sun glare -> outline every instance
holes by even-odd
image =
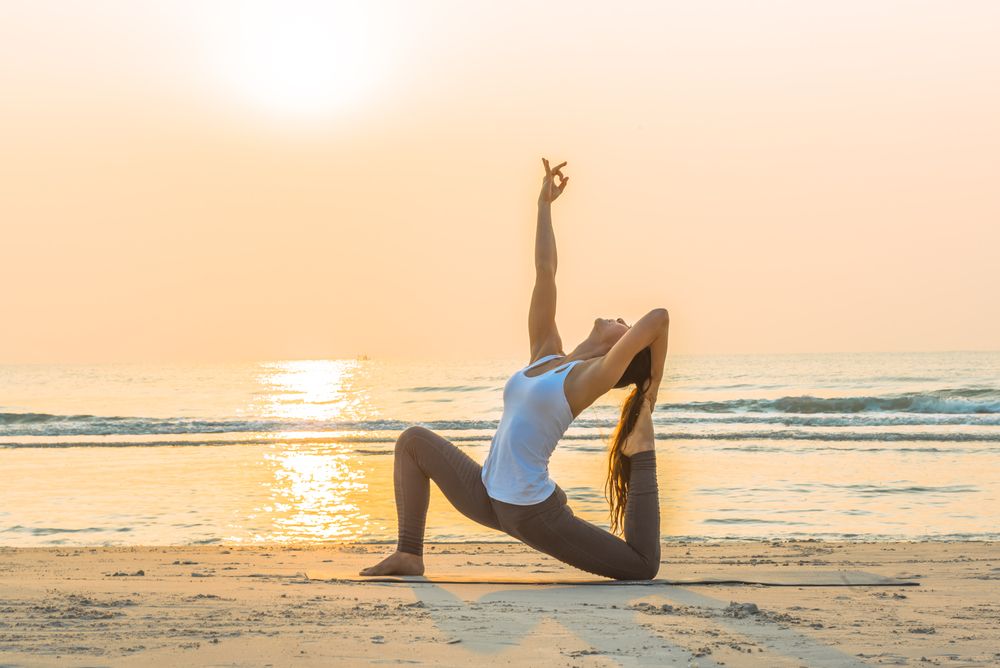
[[[360,2],[249,2],[240,4],[238,10],[217,23],[210,40],[216,74],[221,81],[228,98],[230,93],[262,112],[283,118],[302,119],[321,117],[347,109],[361,101],[374,85],[383,68],[387,45],[373,38],[371,16]]]
[[[362,419],[366,416],[365,409],[367,394],[355,385],[354,376],[359,362],[352,360],[302,360],[294,361],[262,363],[258,381],[261,387],[260,399],[252,410],[262,416],[310,420]]]
[[[317,446],[312,448],[286,450],[265,455],[266,465],[274,471],[274,481],[270,488],[271,504],[256,510],[273,516],[273,527],[270,533],[256,536],[253,540],[268,542],[285,542],[299,540],[356,540],[363,537],[368,526],[368,516],[357,503],[369,487],[358,456],[341,450],[336,446]]]

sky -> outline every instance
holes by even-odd
[[[6,2],[0,3],[0,363],[43,363],[337,358],[528,358],[527,313],[532,285],[536,199],[543,171],[541,158],[567,163],[568,187],[552,208],[559,260],[557,320],[567,352],[586,337],[596,316],[635,320],[654,307],[671,313],[670,351],[676,354],[988,350],[1000,348],[1000,38],[1000,2],[498,2]]]

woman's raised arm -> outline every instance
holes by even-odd
[[[536,280],[531,299],[528,322],[529,328],[530,362],[544,355],[562,352],[562,342],[555,322],[556,302],[555,274],[557,266],[557,257],[555,239],[551,216],[551,204],[565,188],[568,178],[563,176],[560,170],[567,163],[563,162],[554,169],[550,169],[548,161],[543,158],[543,162],[546,172],[538,199],[538,212],[536,228],[535,257]],[[555,175],[562,180],[557,187],[554,183]]]
[[[554,274],[557,264],[557,259],[555,241],[551,218],[551,203],[563,192],[570,177],[564,177],[560,170],[568,163],[564,161],[553,169],[549,165],[546,159],[542,158],[545,171],[541,190],[538,197],[538,214],[536,232],[535,255],[535,268],[549,268]],[[554,182],[556,175],[562,180],[557,186]]]
[[[664,310],[666,317],[666,321],[660,334],[650,343],[651,353],[651,383],[645,395],[649,402],[651,411],[655,406],[658,390],[663,376],[665,365],[665,359],[667,352],[669,329],[669,314]]]

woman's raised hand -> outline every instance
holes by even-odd
[[[650,388],[644,395],[644,400],[650,408],[650,413],[654,409],[656,404],[657,398],[657,388]]]
[[[568,183],[569,177],[565,177],[561,172],[562,167],[568,163],[564,161],[554,168],[550,168],[547,159],[543,158],[542,159],[545,170],[545,174],[540,194],[538,200],[539,204],[551,203],[562,193]],[[558,184],[554,183],[557,175],[561,181]]]
[[[637,419],[622,449],[622,454],[629,456],[642,451],[655,449],[655,442],[650,403],[645,397],[640,396],[641,406]]]

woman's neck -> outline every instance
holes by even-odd
[[[588,339],[582,342],[565,357],[569,361],[580,359],[589,359],[605,355],[611,348],[605,343]]]

